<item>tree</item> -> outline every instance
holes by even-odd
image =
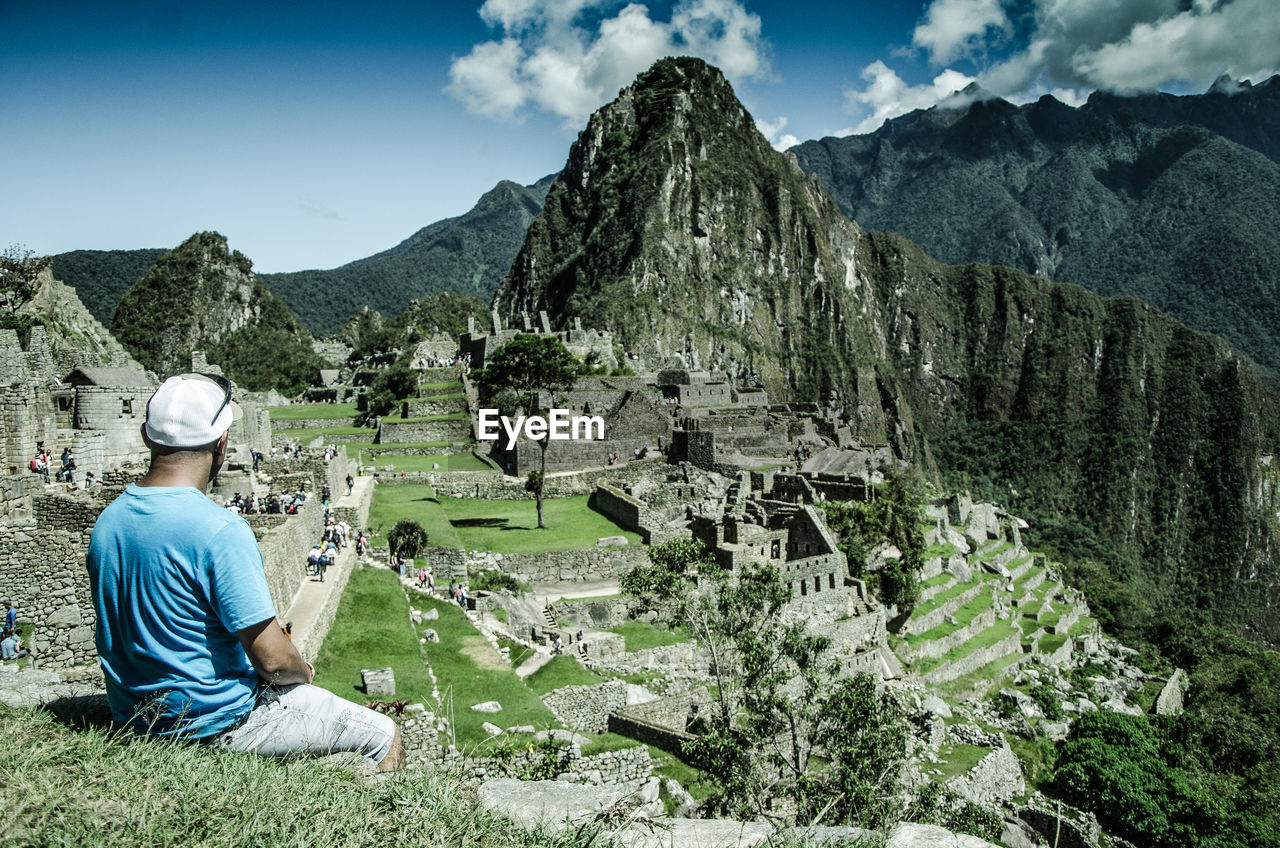
[[[37,291],[41,274],[51,266],[52,258],[48,256],[38,256],[34,252],[12,244],[0,256],[0,294],[4,295],[11,315],[16,314],[19,308],[29,301]]]
[[[425,529],[417,522],[411,519],[401,519],[392,527],[387,536],[390,554],[393,560],[398,556],[403,556],[410,559],[418,556],[426,547],[428,543],[428,535]]]
[[[548,395],[571,388],[578,370],[578,362],[557,337],[521,333],[498,350],[486,366],[480,378],[491,395],[503,391],[513,391],[527,416],[547,413],[548,408],[538,404],[540,394]],[[525,488],[535,495],[538,529],[545,529],[543,510],[546,472],[546,452],[549,444],[548,433],[538,440],[541,455],[539,471],[529,473]]]
[[[895,546],[902,555],[899,560],[890,560],[878,574],[878,596],[884,604],[896,604],[904,610],[914,606],[919,596],[919,575],[924,563],[924,536],[919,527],[925,523],[923,481],[917,472],[903,471],[890,477],[879,489],[878,495],[867,502],[825,502],[819,505],[824,509],[829,527],[839,540],[841,549],[847,556],[856,576],[861,576],[867,550],[880,543]]]
[[[897,785],[905,755],[907,729],[899,707],[870,675],[845,676],[828,652],[829,638],[810,632],[804,620],[787,614],[788,594],[775,567],[751,562],[735,573],[718,567],[699,540],[674,540],[649,549],[649,562],[622,576],[621,588],[655,608],[663,619],[686,629],[708,655],[714,706],[697,738],[686,745],[685,754],[718,783],[707,804],[737,818],[777,817],[774,798],[786,797],[797,821],[830,823],[841,821],[876,827],[892,820],[899,806]]]

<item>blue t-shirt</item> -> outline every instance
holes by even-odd
[[[276,617],[266,581],[261,553],[248,522],[212,502],[193,487],[140,487],[132,484],[98,516],[86,559],[98,622],[95,641],[105,679],[109,704],[115,719],[154,734],[202,737],[220,733],[253,709],[257,676],[236,632]]]

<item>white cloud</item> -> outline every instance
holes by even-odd
[[[1224,72],[1236,79],[1268,77],[1280,67],[1280,10],[1273,0],[1236,0],[1215,6],[1202,0],[1192,8],[1172,16],[1135,25],[1125,38],[1077,52],[1073,58],[1073,66],[1083,80],[1097,86],[1119,91],[1149,90],[1170,83],[1183,83],[1202,89]]]
[[[1237,79],[1263,80],[1280,71],[1280,15],[1273,0],[1029,0],[933,0],[914,31],[913,42],[938,66],[982,54],[1003,44],[1014,27],[1005,9],[1025,9],[1027,29],[1023,46],[976,74],[983,88],[1016,102],[1026,102],[1049,92],[1068,104],[1079,105],[1093,89],[1123,92],[1162,89],[1205,90],[1223,73]],[[973,78],[947,67],[930,83],[911,86],[879,60],[862,71],[867,87],[845,92],[846,106],[857,122],[854,132],[869,132],[889,118],[913,109],[930,107]]]
[[[476,44],[468,55],[453,60],[447,92],[464,103],[470,111],[498,119],[516,119],[528,108],[542,109],[565,118],[568,124],[578,124],[656,60],[668,55],[696,55],[718,66],[731,80],[763,76],[769,70],[759,16],[747,12],[739,0],[679,0],[672,9],[669,21],[654,20],[644,2],[629,3],[610,16],[607,11],[620,5],[608,0],[488,0],[479,11],[484,22],[501,31],[502,39]]]
[[[914,86],[909,85],[882,61],[877,60],[865,68],[860,75],[869,83],[863,90],[846,90],[845,95],[846,104],[851,112],[867,115],[853,129],[854,134],[873,132],[887,120],[914,110],[931,107],[974,82],[974,78],[951,69],[945,70],[934,78],[932,82]]]
[[[468,55],[454,60],[450,70],[451,85],[445,90],[464,103],[470,111],[496,119],[512,119],[527,97],[526,85],[518,72],[525,53],[517,40],[509,38],[499,42],[488,42],[476,45]]]
[[[927,9],[923,18],[914,30],[912,43],[928,52],[933,63],[945,64],[957,58],[980,51],[992,29],[1002,34],[1008,31],[1010,22],[999,0],[936,0]]]
[[[793,134],[783,132],[788,122],[787,117],[779,117],[776,121],[771,122],[760,119],[755,120],[756,127],[776,150],[784,151],[800,143],[800,139]]]

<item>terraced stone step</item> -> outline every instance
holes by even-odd
[[[922,634],[944,623],[946,618],[967,604],[984,591],[992,591],[992,578],[988,575],[975,575],[975,584],[954,595],[949,597],[922,613],[918,612],[912,615],[903,629],[903,633],[917,635]],[[958,587],[954,586],[946,591],[953,591]],[[940,593],[934,598],[940,597],[945,593]]]
[[[923,675],[924,680],[931,684],[943,683],[972,673],[985,666],[1003,659],[1011,655],[1023,653],[1021,635],[1016,628],[1010,627],[1010,632],[996,641],[989,643],[994,628],[988,628],[957,648],[955,656],[927,670]],[[1006,622],[997,622],[997,628],[1003,624],[1007,626]]]
[[[921,587],[920,600],[921,603],[928,601],[957,584],[960,580],[954,575],[946,574],[930,580],[923,583]],[[945,576],[947,579],[942,581],[941,576]]]

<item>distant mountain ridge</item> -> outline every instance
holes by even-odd
[[[1017,498],[1017,509],[1072,525],[1071,538],[1105,538],[1109,553],[1140,563],[1127,580],[1170,609],[1190,604],[1273,642],[1280,639],[1280,621],[1267,600],[1278,585],[1280,479],[1269,458],[1280,445],[1280,399],[1219,339],[1193,331],[1135,299],[1106,300],[1077,286],[1053,284],[1014,269],[975,264],[947,268],[898,235],[865,232],[842,215],[823,185],[768,146],[720,73],[696,59],[661,60],[594,116],[575,144],[493,305],[506,318],[545,309],[558,329],[580,317],[584,325],[608,329],[625,349],[662,364],[673,361],[765,385],[774,399],[817,402],[843,412],[864,444],[890,444],[897,453],[962,484]],[[1007,112],[1007,104],[971,108],[984,122]]]
[[[946,263],[983,262],[1006,265],[1061,281],[1075,282],[1106,296],[1135,295],[1197,328],[1219,334],[1263,366],[1273,379],[1280,371],[1280,135],[1280,76],[1250,87],[1220,82],[1205,95],[1156,94],[1128,97],[1096,93],[1077,109],[1048,96],[1020,107],[973,89],[957,99],[960,108],[936,107],[891,120],[872,134],[806,142],[791,149],[803,169],[820,177],[845,214],[867,229],[900,232]]]
[[[452,292],[489,300],[522,243],[526,229],[541,208],[554,174],[525,187],[505,179],[481,197],[467,214],[430,224],[390,249],[331,270],[265,274],[260,276],[315,333],[336,333],[353,313],[366,306],[390,318],[404,310],[411,302],[429,295]]]
[[[434,294],[455,293],[472,296],[488,303],[524,239],[528,225],[540,210],[554,175],[549,175],[526,187],[505,179],[484,194],[466,214],[427,225],[394,247],[334,269],[261,274],[257,277],[288,305],[311,331],[323,335],[337,333],[354,314],[366,306],[391,319],[417,300]],[[77,250],[53,256],[53,277],[74,287],[92,314],[103,323],[110,326],[121,296],[170,249],[105,250]]]

